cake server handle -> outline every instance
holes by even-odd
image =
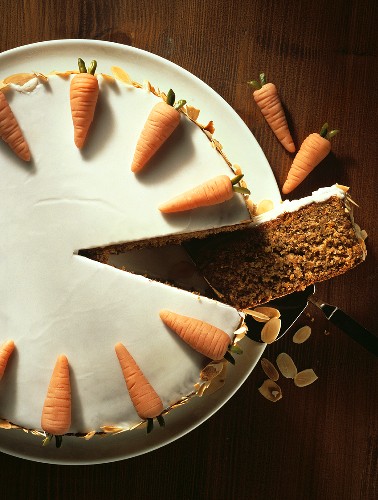
[[[340,328],[351,337],[351,338],[377,357],[378,355],[378,337],[358,323],[342,310],[335,306],[323,302],[311,296],[308,300],[322,310],[327,319]]]

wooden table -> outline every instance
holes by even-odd
[[[352,187],[351,194],[361,207],[355,211],[357,220],[368,232],[368,258],[364,264],[344,275],[316,287],[318,296],[344,309],[370,330],[377,330],[376,262],[377,232],[376,214],[377,178],[377,41],[378,5],[375,0],[326,1],[216,0],[158,0],[94,0],[31,0],[27,2],[3,0],[0,5],[2,24],[1,51],[38,41],[65,38],[85,38],[113,41],[147,50],[179,64],[202,79],[232,105],[258,140],[281,187],[292,158],[278,143],[255,106],[247,82],[263,71],[280,89],[294,139],[297,144],[327,121],[342,132],[333,140],[333,152],[292,195],[300,198],[319,187],[338,182]],[[95,466],[59,466],[36,463],[0,454],[1,498],[44,498],[213,499],[372,499],[378,497],[377,472],[378,468],[377,365],[375,358],[326,321],[312,306],[296,325],[311,324],[312,336],[304,345],[294,345],[291,333],[268,348],[265,355],[273,362],[280,351],[291,354],[300,368],[313,368],[320,378],[312,386],[299,389],[287,380],[280,380],[285,397],[274,405],[256,391],[264,377],[259,365],[234,397],[208,421],[181,439],[152,453],[125,461]]]

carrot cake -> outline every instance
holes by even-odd
[[[287,200],[271,210],[255,218],[248,228],[236,232],[231,235],[226,234],[210,236],[204,240],[191,240],[184,245],[202,273],[222,301],[241,309],[250,308],[296,291],[302,290],[310,285],[339,275],[353,268],[365,259],[366,249],[364,241],[366,235],[353,220],[352,203],[346,188],[335,185],[314,191],[311,196],[291,201]]]
[[[13,140],[5,124],[0,134],[7,142],[0,143],[0,164],[3,178],[0,187],[1,210],[0,279],[1,300],[0,313],[0,344],[12,338],[15,345],[0,383],[0,417],[27,429],[41,430],[41,414],[56,361],[61,354],[68,358],[72,404],[72,416],[67,433],[93,433],[105,428],[131,428],[142,420],[129,396],[115,350],[116,344],[121,343],[127,348],[160,398],[164,410],[197,391],[201,371],[210,360],[179,339],[160,317],[160,310],[167,310],[208,323],[224,332],[232,343],[234,333],[243,323],[243,315],[228,305],[107,266],[84,257],[78,251],[113,245],[140,246],[146,243],[161,244],[233,229],[251,220],[243,194],[237,193],[224,203],[175,214],[164,214],[158,209],[159,205],[180,193],[219,175],[234,177],[232,166],[211,137],[211,128],[198,125],[188,105],[180,110],[180,124],[142,172],[134,173],[131,168],[136,143],[152,107],[166,97],[147,83],[143,86],[98,73],[99,95],[94,118],[83,148],[75,146],[70,104],[70,82],[74,76],[69,72],[46,76],[39,74],[12,76],[1,81],[1,90],[12,112],[7,111],[7,121],[18,124],[29,150],[18,155],[8,146]]]

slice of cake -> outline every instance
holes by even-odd
[[[0,385],[0,417],[24,428],[48,432],[93,433],[105,428],[130,429],[142,420],[130,398],[115,350],[119,342],[126,348],[160,399],[164,411],[183,399],[195,393],[201,381],[200,372],[210,360],[187,344],[162,321],[160,311],[165,310],[200,321],[225,333],[231,343],[244,318],[237,310],[224,304],[95,262],[78,254],[81,249],[101,248],[116,244],[129,248],[148,244],[160,244],[232,229],[251,220],[243,195],[238,193],[226,202],[179,213],[163,214],[157,207],[171,198],[216,176],[235,177],[231,165],[206,129],[189,117],[189,108],[181,111],[179,125],[141,172],[134,173],[131,168],[137,142],[152,107],[165,97],[149,85],[127,84],[107,75],[98,75],[99,95],[92,122],[83,145],[75,145],[70,105],[70,85],[73,75],[69,72],[54,75],[17,75],[3,81],[0,91],[5,96],[20,135],[25,139],[30,155],[22,158],[14,152],[8,139],[0,144],[0,164],[2,176],[0,187],[0,257],[0,345],[11,339],[16,347],[8,357]],[[60,412],[51,404],[60,385],[54,382],[61,365],[68,376],[65,413],[72,407],[72,416],[59,426],[50,425]]]
[[[310,285],[339,275],[354,267],[365,259],[366,249],[364,242],[366,235],[353,220],[352,203],[346,188],[335,185],[328,188],[323,188],[300,200],[286,201],[275,208],[255,218],[253,223],[246,229],[230,234],[211,236],[205,239],[187,242],[185,246],[205,278],[215,291],[220,299],[240,309],[249,308],[305,288]]]

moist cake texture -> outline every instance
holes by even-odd
[[[256,218],[254,223],[248,228],[229,234],[211,236],[203,240],[192,240],[184,245],[199,269],[222,301],[242,309],[249,308],[305,288],[310,285],[339,275],[353,268],[365,259],[366,249],[363,239],[364,234],[354,222],[349,198],[341,188],[334,186],[330,188],[325,188],[302,200],[283,203],[281,207]]]

